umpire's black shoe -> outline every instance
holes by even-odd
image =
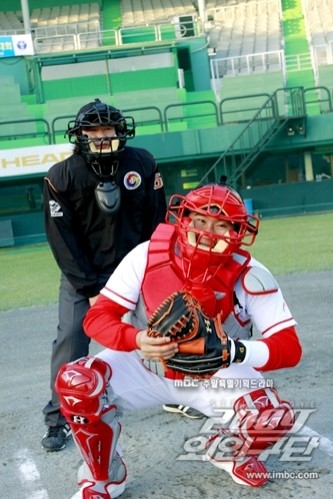
[[[180,405],[166,404],[162,406],[164,410],[171,413],[176,413],[192,419],[198,419],[205,418],[205,415],[199,411],[193,408],[186,406]]]
[[[71,430],[69,424],[64,424],[66,425],[60,426],[49,427],[41,442],[42,447],[48,452],[52,452],[59,451],[65,448],[66,444],[66,440],[71,437]]]

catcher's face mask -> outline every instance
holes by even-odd
[[[187,233],[187,238],[188,242],[192,247],[197,248],[203,251],[221,254],[226,250],[229,241],[231,237],[231,232],[233,229],[233,224],[226,220],[196,212],[191,212],[189,216],[190,220]]]
[[[207,268],[205,275],[209,272],[209,267],[213,268],[224,264],[227,258],[242,245],[249,246],[254,242],[258,229],[259,221],[257,217],[248,214],[245,206],[238,193],[226,186],[215,184],[198,188],[185,196],[172,196],[170,200],[167,221],[175,225],[178,236],[178,242],[182,258],[187,262],[186,266],[191,268],[192,274],[197,274],[196,270]]]

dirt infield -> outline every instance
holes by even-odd
[[[128,471],[128,484],[122,498],[149,499],[196,499],[200,498],[211,499],[247,498],[266,499],[273,497],[306,498],[332,498],[333,415],[332,391],[333,271],[277,276],[285,297],[297,321],[304,352],[301,364],[294,369],[265,374],[267,378],[272,378],[282,397],[292,401],[299,416],[300,428],[276,454],[268,456],[266,464],[272,475],[268,484],[257,490],[234,484],[228,475],[209,464],[196,459],[197,453],[189,452],[189,442],[205,433],[204,421],[194,421],[164,412],[161,407],[125,414],[122,423],[123,428],[121,440]],[[60,453],[48,454],[39,446],[44,430],[41,410],[48,398],[49,358],[57,321],[57,307],[53,305],[4,312],[0,313],[2,346],[0,355],[1,449],[0,497],[4,499],[69,499],[76,490],[76,472],[80,459],[72,440]],[[100,347],[93,343],[91,353],[99,351]]]

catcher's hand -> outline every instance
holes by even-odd
[[[208,317],[204,314],[198,301],[188,292],[180,291],[169,296],[157,309],[149,319],[147,332],[148,336],[156,337],[167,336],[178,344],[178,352],[171,358],[163,362],[167,367],[191,376],[202,377],[212,376],[218,369],[228,367],[230,363],[230,343],[226,334],[223,330],[219,314],[213,319]]]

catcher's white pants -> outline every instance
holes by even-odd
[[[219,370],[210,380],[203,381],[193,380],[171,380],[149,370],[143,363],[137,352],[125,352],[106,349],[96,355],[109,364],[112,370],[110,384],[114,394],[117,398],[119,408],[126,410],[143,409],[164,404],[173,404],[189,406],[198,410],[208,417],[217,417],[221,420],[221,408],[232,410],[234,402],[243,395],[259,388],[264,388],[264,380],[260,373],[250,367],[232,364],[228,368]]]

